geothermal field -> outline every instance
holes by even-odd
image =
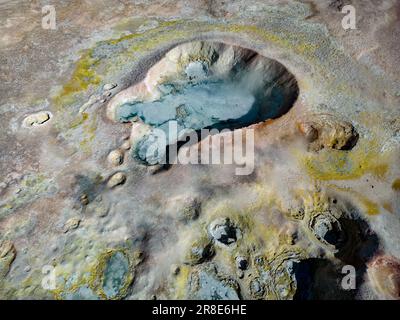
[[[400,300],[400,2],[396,0],[153,0],[0,1],[0,300],[243,300]]]

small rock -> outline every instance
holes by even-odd
[[[367,274],[373,288],[379,296],[385,299],[396,300],[400,300],[400,261],[396,258],[392,256],[382,255],[376,257],[370,262],[368,264]]]
[[[13,243],[10,241],[4,241],[0,242],[0,258],[4,258],[8,255],[13,252],[15,252],[15,249]]]
[[[10,267],[16,256],[16,250],[12,242],[8,241],[1,241],[0,244],[0,279],[8,274]]]
[[[88,205],[89,204],[89,200],[88,195],[84,193],[84,195],[83,193],[80,197],[80,203],[84,206]]]
[[[31,271],[31,267],[29,265],[24,268],[24,272],[28,272],[27,273]]]
[[[123,162],[124,157],[124,153],[121,149],[118,149],[111,151],[107,157],[107,160],[110,165],[114,166],[118,166],[122,164]]]
[[[120,185],[124,184],[126,180],[126,176],[125,174],[121,172],[117,172],[111,177],[107,183],[107,185],[109,188],[113,188],[119,185]]]
[[[66,222],[64,226],[63,231],[65,233],[69,232],[71,230],[77,229],[79,227],[81,220],[82,219],[76,218],[71,218]]]
[[[309,150],[317,152],[325,148],[329,149],[344,150],[350,150],[358,143],[359,135],[354,127],[351,123],[337,119],[333,116],[324,115],[320,115],[299,123],[298,127],[300,131],[306,138],[309,144]]]
[[[41,125],[50,120],[51,116],[50,112],[46,111],[42,111],[28,116],[23,120],[23,126],[28,128]]]
[[[216,241],[222,244],[226,245],[230,245],[236,242],[240,233],[240,232],[231,221],[229,218],[220,218],[215,220],[210,224],[209,228],[209,232],[212,237]]]
[[[103,87],[103,90],[106,91],[108,91],[113,89],[118,86],[116,85],[118,84],[112,83],[107,83],[109,84],[105,84]]]

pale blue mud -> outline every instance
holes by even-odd
[[[125,286],[127,280],[129,269],[129,260],[124,254],[120,252],[115,252],[109,259],[106,266],[104,273],[103,290],[107,298],[115,298]]]
[[[246,126],[250,124],[279,116],[284,102],[284,96],[279,87],[271,88],[268,97],[262,97],[263,92],[254,92],[249,88],[245,87],[240,83],[221,81],[210,81],[197,84],[190,84],[181,90],[172,84],[164,85],[162,89],[166,92],[159,100],[150,102],[140,102],[126,103],[119,108],[117,115],[119,120],[125,122],[137,116],[145,123],[158,128],[167,129],[169,121],[176,120],[181,129],[199,130],[205,128],[236,128]]]
[[[198,132],[203,129],[235,129],[244,127],[270,119],[278,117],[287,112],[296,98],[297,92],[288,88],[287,84],[279,80],[282,74],[278,74],[273,77],[262,68],[235,68],[227,75],[219,78],[208,73],[207,66],[198,61],[188,65],[182,78],[158,86],[161,93],[160,99],[153,101],[134,101],[121,105],[116,111],[117,119],[122,122],[127,122],[137,117],[153,128],[161,129],[165,134],[166,145],[171,145],[176,143],[189,132]],[[151,132],[143,138],[136,148],[136,155],[149,164],[157,164],[164,155],[156,145],[158,138]],[[176,134],[170,131],[170,122],[175,122],[177,126]]]
[[[200,271],[198,277],[198,286],[197,290],[194,294],[193,298],[203,300],[239,300],[238,294],[234,288],[220,280],[215,277],[217,276],[212,275],[205,271]]]

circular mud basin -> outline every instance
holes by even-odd
[[[232,130],[279,117],[286,113],[293,105],[297,98],[299,91],[295,77],[280,63],[249,49],[217,42],[198,41],[182,44],[172,49],[148,70],[144,80],[121,92],[108,105],[108,115],[113,119],[120,122],[139,121],[147,128],[146,133],[137,142],[135,150],[136,155],[147,164],[158,164],[165,155],[160,149],[159,144],[172,145],[177,144],[192,134],[198,134],[203,129]],[[160,131],[164,141],[160,142]]]

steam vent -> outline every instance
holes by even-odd
[[[0,1],[0,299],[113,300],[400,300],[400,2],[396,0],[358,1],[245,0],[63,1],[14,1]]]

